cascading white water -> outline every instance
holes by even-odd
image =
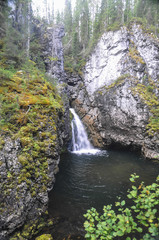
[[[99,151],[98,149],[94,149],[90,142],[89,142],[87,134],[82,123],[80,119],[76,113],[74,109],[70,108],[70,110],[74,118],[73,119],[71,124],[72,128],[72,148],[73,152],[78,153],[95,153]]]

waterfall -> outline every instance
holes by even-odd
[[[72,129],[72,151],[75,153],[95,153],[99,151],[98,149],[94,149],[90,142],[89,142],[87,134],[83,125],[79,117],[76,113],[74,109],[70,108],[70,112],[72,113],[73,117],[73,119],[71,123]]]

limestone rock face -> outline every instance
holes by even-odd
[[[127,53],[129,47],[128,34],[127,30],[124,27],[121,31],[104,33],[97,45],[89,60],[87,61],[86,66],[84,72],[84,76],[86,88],[88,92],[90,95],[96,91],[98,89],[103,86],[109,86],[116,79],[122,74],[123,68],[123,64],[122,60],[126,54],[126,51]]]
[[[72,103],[81,117],[88,131],[90,138],[94,145],[103,148],[114,147],[121,147],[141,149],[146,157],[151,158],[159,159],[159,137],[157,133],[150,137],[147,132],[147,125],[152,114],[150,110],[150,107],[142,97],[142,85],[145,89],[149,84],[156,84],[152,92],[158,99],[159,95],[158,91],[159,65],[159,41],[155,36],[144,31],[140,25],[133,23],[129,29],[123,26],[120,30],[113,32],[107,32],[103,34],[92,53],[89,57],[83,71],[83,77],[69,77],[68,81]],[[140,85],[140,92],[138,89]]]

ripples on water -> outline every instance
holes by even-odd
[[[159,173],[159,165],[151,162],[132,152],[106,151],[97,151],[96,154],[80,154],[68,152],[61,156],[60,168],[60,172],[57,174],[56,181],[54,188],[51,192],[49,198],[49,216],[61,219],[55,230],[54,235],[56,240],[61,240],[70,234],[84,234],[83,225],[84,220],[83,215],[86,211],[92,207],[95,207],[98,211],[102,211],[103,205],[114,204],[117,200],[116,196],[126,197],[127,191],[131,186],[129,178],[132,173],[135,173],[140,176],[139,182],[143,181],[147,184],[153,183]]]

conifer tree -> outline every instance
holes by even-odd
[[[58,24],[59,24],[63,22],[60,11],[58,9],[55,16],[55,23]]]
[[[124,24],[124,0],[116,0],[116,7],[117,11],[116,20],[114,21],[118,21],[116,22],[120,23]]]
[[[81,6],[80,23],[80,31],[81,39],[82,49],[85,51],[87,45],[89,40],[89,35],[90,31],[89,26],[90,28],[90,22],[89,13],[88,4],[87,0],[82,0],[81,2]]]
[[[64,21],[65,33],[64,43],[65,47],[64,46],[65,54],[69,55],[71,54],[72,36],[72,11],[71,0],[65,0],[64,16],[64,20],[62,21]]]
[[[7,11],[7,0],[2,0],[0,3],[0,37],[3,37],[5,33],[6,24],[4,23],[6,23]]]
[[[30,47],[30,43],[31,33],[30,29],[31,21],[31,0],[14,0],[12,4],[12,8],[8,8],[7,4],[11,1],[3,1],[6,2],[6,9],[8,9],[8,17],[6,16],[4,23],[6,27],[5,28],[4,40],[2,41],[4,42],[1,55],[0,57],[2,62],[2,59],[5,59],[5,64],[7,65],[11,65],[15,67],[19,66],[25,61],[26,57],[29,57]]]
[[[72,42],[72,53],[73,57],[75,60],[75,62],[80,51],[80,46],[79,39],[77,31],[73,31],[72,38],[73,39]]]
[[[93,34],[92,38],[98,38],[99,32],[100,34],[100,29],[101,21],[100,23],[101,18],[100,20],[100,15],[99,10],[97,5],[97,7],[95,17],[93,24]]]
[[[132,18],[133,12],[133,7],[131,1],[132,0],[126,0],[125,4],[125,8],[124,21],[127,22]]]
[[[76,3],[73,15],[72,30],[72,53],[73,57],[75,60],[76,62],[77,56],[79,53],[81,48],[80,45],[80,12],[79,3],[77,0]]]
[[[71,34],[72,30],[72,11],[71,0],[65,0],[65,3],[64,16],[65,30],[66,34]]]
[[[100,8],[100,22],[101,30],[105,28],[109,21],[108,18],[109,18],[108,13],[108,0],[102,0]]]

